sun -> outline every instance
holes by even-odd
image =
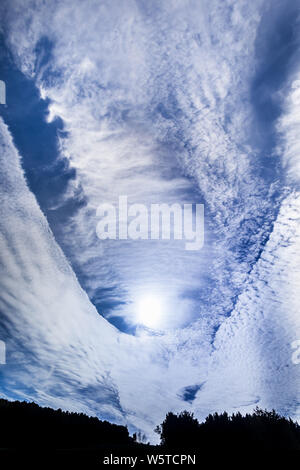
[[[158,296],[151,294],[146,294],[141,297],[137,302],[137,323],[138,323],[152,329],[158,328],[162,321],[163,311],[163,304],[162,299]]]

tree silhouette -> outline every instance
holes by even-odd
[[[30,452],[30,458],[42,450],[39,463],[54,455],[58,455],[59,463],[67,451],[66,462],[77,463],[81,459],[82,468],[89,468],[88,459],[99,466],[99,457],[110,454],[119,455],[138,455],[172,453],[184,453],[189,450],[215,455],[216,451],[223,455],[236,455],[237,451],[244,451],[246,455],[251,455],[259,450],[268,451],[267,456],[272,451],[284,450],[285,451],[300,450],[300,426],[291,420],[281,416],[275,410],[269,411],[256,408],[253,413],[243,416],[238,412],[229,416],[227,412],[209,414],[203,423],[199,423],[192,413],[186,411],[176,414],[169,412],[162,423],[156,429],[161,441],[160,446],[145,445],[146,437],[138,430],[131,439],[127,428],[78,413],[72,413],[40,407],[34,403],[12,402],[0,399],[0,462],[3,463],[4,453],[8,452],[9,460],[14,454],[24,459],[25,452]]]
[[[174,448],[187,447],[193,446],[195,443],[195,439],[198,435],[199,429],[199,422],[194,418],[193,414],[186,411],[184,411],[176,415],[171,412],[168,413],[163,423],[154,430],[160,435],[161,439],[161,445]]]
[[[43,408],[33,403],[21,402],[11,402],[0,399],[0,447],[26,447],[30,446],[63,448],[68,447],[81,447],[108,443],[123,444],[129,444],[133,441],[129,436],[127,427],[112,424],[106,421],[101,421],[95,417],[89,417],[83,414],[65,412],[60,409],[56,410],[48,408]]]
[[[216,413],[208,415],[204,423],[200,423],[194,418],[193,414],[185,411],[178,414],[168,413],[162,424],[156,427],[155,431],[160,435],[161,445],[172,449],[181,448],[195,448],[206,451],[209,449],[221,449],[234,452],[235,449],[251,451],[256,450],[300,450],[300,426],[296,423],[279,415],[273,410],[271,411],[263,410],[257,407],[252,415],[248,414],[242,416],[239,412],[230,416],[225,412],[220,414]]]

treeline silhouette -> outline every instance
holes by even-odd
[[[92,468],[95,463],[99,464],[104,456],[111,454],[123,456],[143,456],[150,454],[182,453],[189,451],[200,455],[209,452],[213,455],[224,450],[232,456],[241,450],[250,455],[259,451],[279,450],[288,451],[300,450],[300,426],[295,422],[279,415],[274,411],[263,410],[256,408],[253,413],[242,416],[239,412],[230,416],[225,412],[210,414],[202,424],[190,413],[186,411],[176,414],[169,412],[161,424],[154,430],[159,434],[161,441],[160,445],[155,446],[138,442],[140,440],[145,441],[145,437],[140,433],[130,436],[127,427],[114,424],[81,414],[41,407],[33,403],[22,402],[0,399],[0,464],[6,456],[11,464],[16,454],[24,461],[25,456],[39,455],[40,460],[54,457],[61,463],[80,462],[88,468]]]
[[[11,402],[0,398],[0,448],[19,447],[28,447],[32,445],[36,447],[59,448],[81,448],[107,444],[124,445],[132,443],[127,427],[113,424],[106,421],[101,421],[97,418],[81,414],[48,408],[41,407],[34,403],[20,402],[19,401]]]
[[[203,423],[199,423],[194,417],[192,413],[184,411],[177,415],[170,412],[166,415],[164,422],[154,430],[160,435],[161,441],[161,445],[167,448],[174,449],[182,448],[189,449],[197,449],[205,451],[209,449],[216,450],[225,449],[232,452],[237,449],[247,451],[251,451],[283,450],[288,451],[300,450],[300,426],[291,420],[281,416],[274,411],[263,410],[257,407],[251,415],[247,413],[244,417],[239,412],[230,416],[225,412],[221,414],[215,413],[209,415]]]

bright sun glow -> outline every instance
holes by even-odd
[[[142,297],[140,299],[137,303],[137,322],[149,328],[153,329],[158,328],[162,321],[163,309],[162,300],[158,297],[154,295],[149,294]]]

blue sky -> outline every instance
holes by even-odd
[[[32,399],[42,404],[83,411],[130,425],[130,429],[141,429],[149,436],[168,410],[191,409],[200,419],[212,411],[248,411],[258,404],[299,418],[299,367],[291,362],[291,342],[299,338],[299,272],[298,235],[300,170],[298,152],[300,83],[299,62],[299,1],[168,1],[87,1],[84,9],[79,1],[42,2],[13,0],[1,3],[1,77],[7,88],[7,106],[1,106],[2,237],[1,336],[7,341],[8,363],[1,367],[1,391],[6,397]],[[178,241],[101,241],[96,237],[97,207],[103,202],[113,202],[124,193],[132,203],[202,203],[205,208],[205,244],[198,252],[185,251]],[[156,327],[150,330],[139,311],[149,295],[161,303],[161,315]]]

